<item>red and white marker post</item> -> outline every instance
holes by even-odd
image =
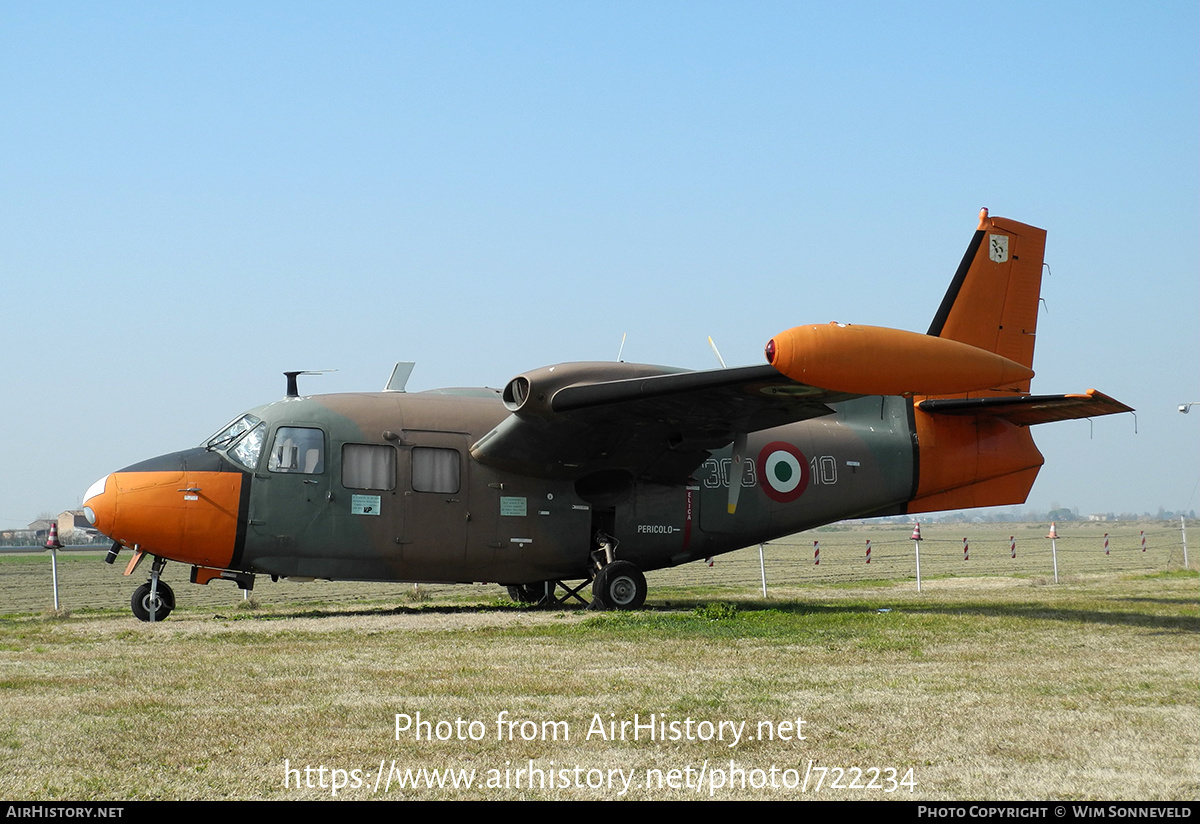
[[[916,570],[917,586],[918,592],[921,592],[921,584],[920,561],[919,552],[921,537],[919,522],[916,522],[913,532],[910,538],[914,542],[915,550]]]
[[[765,543],[760,543],[759,547],[760,567],[760,571],[763,597],[767,598],[767,585],[765,573],[765,564],[764,551]]]
[[[56,612],[60,609],[57,574],[57,549],[63,546],[60,541],[58,536],[57,523],[53,521],[50,525],[49,535],[45,544],[45,548],[51,550],[52,566],[52,579],[54,608]]]
[[[1046,537],[1052,541],[1052,555],[1055,584],[1059,582],[1057,562],[1056,547],[1057,533],[1055,523],[1052,521],[1048,535]]]

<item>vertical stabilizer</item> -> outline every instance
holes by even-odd
[[[991,218],[984,208],[976,231],[935,316],[927,334],[965,343],[1000,355],[1032,369],[1046,235],[1045,230],[1003,218]],[[990,414],[954,416],[932,413],[921,405],[927,398],[914,399],[914,423],[919,451],[916,490],[907,511],[914,512],[1024,503],[1043,460],[1027,427]],[[995,398],[1029,395],[1030,380],[1025,378],[986,390],[951,398]]]
[[[990,218],[984,208],[977,230],[928,331],[929,335],[951,339],[999,354],[1032,369],[1046,234],[1045,230],[1003,218]],[[1031,386],[1027,380],[1010,387],[997,388],[1014,393],[1028,393]]]

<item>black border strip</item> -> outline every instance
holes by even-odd
[[[985,229],[977,229],[964,255],[927,333],[928,335],[940,337],[945,323],[961,289],[971,265],[975,258],[986,233]]]
[[[241,571],[247,533],[250,507],[250,497],[252,482],[252,473],[242,472],[242,480],[240,491],[237,518],[237,525],[234,548],[229,564],[229,568]]]
[[[919,488],[920,470],[920,447],[915,418],[916,405],[910,396],[906,406],[906,415],[910,436],[912,455],[912,484],[908,499],[902,507],[902,514],[908,514],[908,506],[916,496]]]

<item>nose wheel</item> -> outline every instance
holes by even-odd
[[[172,588],[165,582],[161,581],[161,573],[166,560],[156,556],[151,566],[150,580],[136,589],[131,599],[131,606],[134,616],[144,622],[155,622],[164,620],[175,607],[175,597]],[[137,564],[131,564],[131,568]]]
[[[164,620],[175,607],[175,598],[172,588],[164,582],[159,581],[157,585],[157,591],[152,594],[152,582],[146,582],[136,589],[131,600],[131,606],[134,616],[142,621],[155,622]]]

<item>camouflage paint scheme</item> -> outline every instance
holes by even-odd
[[[127,575],[145,555],[156,558],[151,582],[134,595],[134,611],[142,618],[159,587],[157,574],[166,559],[192,564],[194,583],[224,577],[252,587],[253,576],[410,582],[496,582],[536,601],[544,583],[595,579],[598,606],[636,607],[645,599],[644,571],[687,563],[842,519],[1023,502],[1043,461],[1027,429],[1033,423],[1127,411],[1128,407],[1093,391],[1083,395],[1031,396],[1029,391],[1045,231],[987,215],[986,211],[928,335],[862,327],[797,327],[768,343],[768,365],[696,372],[627,363],[570,363],[524,372],[501,389],[460,389],[291,397],[256,408],[200,447],[134,464],[93,484],[84,502],[96,527],[120,546],[137,550]],[[976,358],[1006,365],[1000,385],[946,393],[975,373]],[[869,394],[863,386],[912,387],[899,394]],[[813,386],[795,377],[821,372],[830,386]],[[381,466],[368,481],[360,464]]]

